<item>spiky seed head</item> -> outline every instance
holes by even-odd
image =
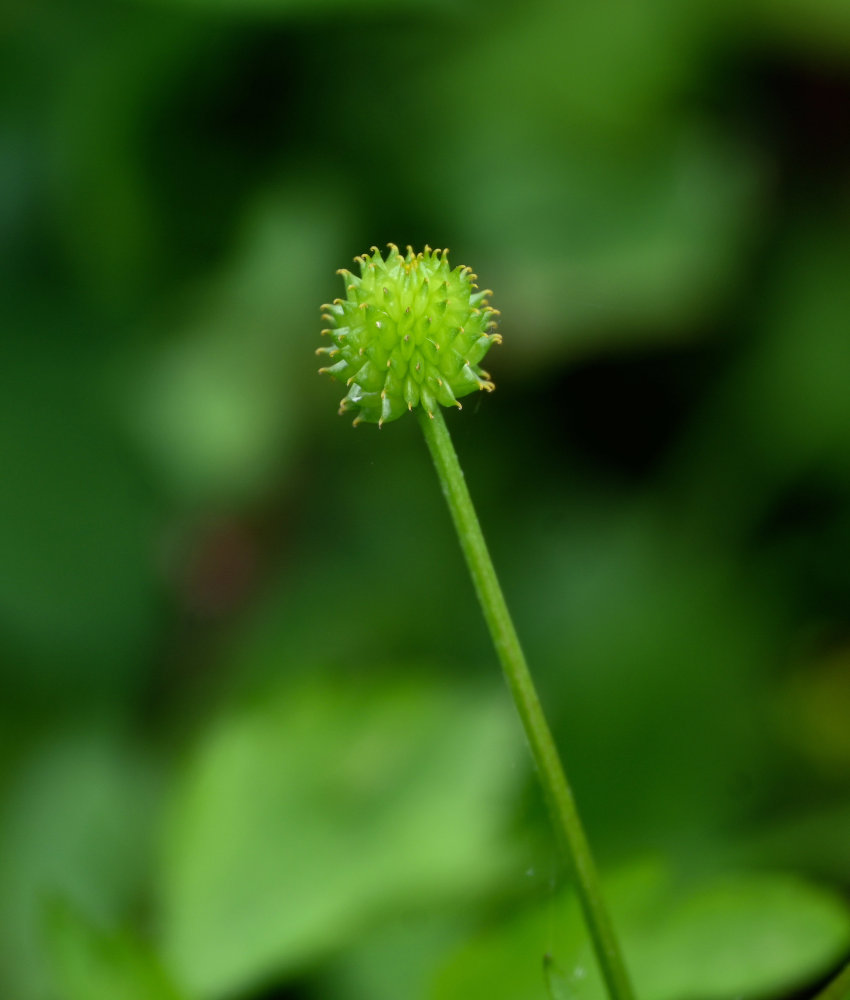
[[[360,275],[341,269],[347,295],[321,307],[330,344],[317,350],[333,363],[319,370],[347,384],[347,393],[340,405],[340,413],[356,411],[355,422],[387,423],[420,405],[431,415],[438,404],[461,407],[459,399],[478,389],[490,391],[495,387],[479,364],[491,346],[502,338],[494,331],[497,312],[486,303],[491,291],[479,291],[473,273],[466,267],[449,268],[448,251],[427,247],[416,255],[409,246],[405,256],[391,243],[385,258],[376,246],[369,253],[356,258]]]

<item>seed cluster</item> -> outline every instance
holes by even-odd
[[[321,307],[327,328],[321,331],[333,342],[317,351],[335,362],[319,370],[345,382],[349,390],[340,403],[340,413],[357,410],[355,422],[387,423],[420,404],[431,416],[438,404],[461,407],[458,399],[476,390],[493,390],[493,382],[478,365],[492,345],[502,338],[494,332],[496,311],[487,304],[488,290],[478,291],[474,275],[468,267],[449,268],[448,251],[426,249],[416,255],[409,246],[405,256],[391,243],[385,260],[377,247],[355,259],[360,269],[359,277],[346,269],[339,271],[345,282],[347,295]]]

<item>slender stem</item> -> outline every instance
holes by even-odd
[[[850,962],[833,978],[823,990],[816,995],[812,1000],[848,1000],[850,997]]]
[[[633,1000],[633,993],[617,939],[602,896],[599,878],[586,836],[550,730],[546,720],[489,554],[469,492],[441,410],[438,405],[432,417],[420,406],[417,412],[494,645],[526,734],[556,829],[572,868],[578,893],[599,965],[612,1000]]]

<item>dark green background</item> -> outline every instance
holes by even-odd
[[[550,996],[599,996],[557,859],[524,750],[415,420],[353,430],[335,415],[341,388],[318,377],[319,305],[342,292],[334,271],[374,244],[447,246],[493,290],[504,340],[486,359],[499,389],[446,416],[612,894],[643,1000],[809,996],[850,947],[850,61],[850,8],[845,0],[536,0],[521,4],[475,0],[117,0],[113,3],[6,0],[0,19],[0,991],[12,1000],[282,1000],[544,1000],[543,954],[551,953]]]

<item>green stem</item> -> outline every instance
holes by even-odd
[[[599,964],[612,1000],[633,1000],[633,993],[613,927],[603,900],[598,873],[578,813],[575,801],[544,714],[492,563],[466,483],[441,410],[438,405],[432,417],[420,406],[417,412],[493,642],[525,731],[556,829],[572,868],[578,894]]]
[[[848,963],[839,973],[835,978],[830,981],[825,988],[814,997],[814,1000],[848,1000],[850,997],[850,963]]]

